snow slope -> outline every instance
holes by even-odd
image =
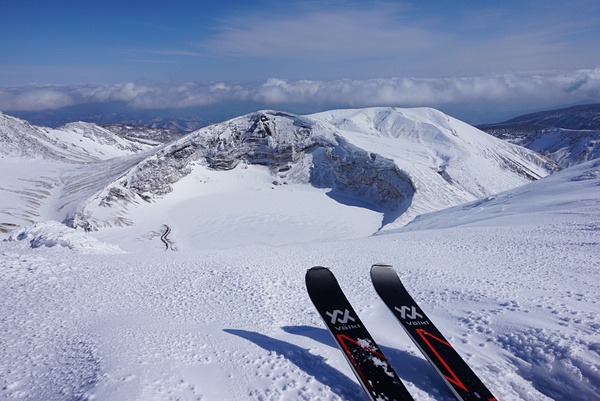
[[[115,157],[129,155],[152,149],[161,143],[146,141],[147,142],[136,141],[121,136],[96,124],[81,122],[67,124],[51,131],[57,135],[61,141],[71,143],[77,143],[83,148],[90,152],[93,157],[103,160]]]
[[[579,130],[538,125],[523,125],[496,124],[481,128],[488,133],[511,143],[533,150],[557,162],[561,167],[568,167],[600,157],[600,130]]]
[[[522,218],[527,218],[538,213],[548,216],[557,216],[552,219],[560,219],[560,215],[564,214],[568,215],[586,208],[593,212],[600,203],[600,199],[596,199],[594,191],[599,184],[600,174],[600,159],[596,159],[554,174],[550,177],[501,193],[441,211],[422,215],[405,227],[401,231],[421,230],[431,228],[447,228],[460,226],[511,225],[518,225]],[[589,227],[594,227],[592,220]]]
[[[0,113],[0,232],[9,232],[18,227],[48,220],[64,221],[68,216],[76,212],[71,207],[74,201],[76,209],[85,198],[91,196],[122,173],[123,168],[129,169],[144,157],[144,153],[157,147],[158,143],[141,143],[122,138],[112,132],[93,124],[79,122],[66,125],[57,129],[34,126],[25,121]]]
[[[415,189],[411,207],[385,229],[402,226],[421,214],[442,209],[503,191],[542,177],[554,170],[552,165],[537,154],[496,139],[469,125],[431,108],[400,109],[396,108],[372,108],[355,110],[338,110],[321,113],[311,116],[319,121],[325,121],[339,129],[341,134],[355,145],[391,159],[400,169],[406,173]]]
[[[378,298],[368,279],[369,265],[378,262],[393,263],[413,295],[499,400],[552,400],[591,401],[600,395],[599,237],[600,227],[600,163],[594,160],[490,199],[426,216],[400,231],[373,237],[271,246],[233,247],[226,250],[145,251],[125,254],[106,254],[106,246],[74,236],[59,241],[50,234],[63,230],[52,224],[18,234],[0,244],[0,345],[0,398],[8,400],[279,400],[366,400],[343,357],[324,328],[304,289],[304,272],[313,265],[331,266],[353,305],[416,400],[450,401],[453,396],[408,339]]]

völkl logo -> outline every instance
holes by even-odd
[[[332,312],[326,312],[326,313],[331,319],[331,323],[334,324],[337,322],[341,324],[345,324],[349,321],[353,322],[356,320],[351,316],[350,315],[350,311],[346,309],[346,310],[343,311],[339,310],[335,310]]]
[[[402,319],[404,320],[409,319],[413,320],[418,319],[422,319],[423,317],[420,313],[419,314],[414,306],[409,307],[407,306],[403,306],[401,307],[395,307],[395,311],[396,309],[400,314]]]

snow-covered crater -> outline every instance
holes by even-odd
[[[555,166],[546,159],[530,151],[501,141],[433,109],[372,108],[356,110],[337,110],[305,116],[267,110],[249,114],[201,129],[150,153],[82,203],[70,219],[73,226],[92,231],[107,227],[139,225],[141,219],[154,222],[155,228],[169,223],[169,216],[180,216],[183,204],[206,205],[186,212],[186,219],[211,224],[247,227],[248,233],[237,233],[242,237],[251,237],[257,224],[268,232],[278,232],[273,226],[280,224],[274,216],[298,213],[310,215],[319,209],[328,210],[319,196],[325,195],[337,205],[338,219],[345,219],[358,208],[370,212],[370,222],[362,226],[370,228],[359,231],[349,230],[350,235],[369,235],[379,230],[403,226],[420,214],[438,210],[487,196],[521,185],[548,174]],[[259,191],[280,188],[290,193],[269,208],[273,198],[261,200],[265,210],[250,209],[242,202],[230,204],[229,198],[251,199]],[[225,204],[241,209],[235,217],[216,221],[208,217],[215,215],[231,215]],[[193,233],[182,231],[173,217],[173,230],[193,238]],[[316,190],[321,194],[306,197],[307,192]],[[222,198],[218,201],[209,197],[218,192]],[[252,216],[245,215],[243,209],[254,210]],[[328,236],[326,227],[322,235]]]
[[[266,185],[304,184],[317,188],[327,188],[329,197],[344,205],[364,207],[382,214],[384,220],[393,220],[410,205],[414,189],[409,177],[390,159],[355,146],[329,126],[301,117],[279,112],[264,111],[245,116],[197,131],[158,151],[138,164],[125,175],[100,192],[94,201],[76,216],[73,224],[88,230],[95,230],[103,226],[128,224],[123,217],[129,207],[137,203],[155,201],[173,191],[173,185],[196,169],[206,169],[216,171],[230,171],[241,165],[258,166],[268,170],[272,181]],[[99,214],[89,211],[95,206],[103,211]],[[198,185],[197,191],[200,195],[206,189]]]

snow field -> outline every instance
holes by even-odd
[[[331,267],[360,316],[416,400],[452,400],[452,396],[377,297],[368,279],[369,265],[378,262],[392,263],[423,308],[497,397],[503,400],[592,400],[597,395],[599,374],[598,253],[597,231],[590,229],[590,214],[581,213],[557,223],[522,219],[519,225],[440,229],[391,234],[362,239],[269,247],[232,248],[225,252],[215,250],[114,255],[84,255],[55,247],[23,250],[20,243],[3,242],[2,312],[3,342],[8,357],[1,360],[0,370],[6,373],[2,387],[6,399],[102,399],[155,400],[174,399],[231,400],[246,399],[269,400],[365,400],[363,393],[312,306],[303,286],[306,268],[319,264]]]
[[[265,167],[242,165],[230,171],[223,172],[208,170],[200,167],[174,185],[174,190],[158,202],[142,203],[135,206],[126,216],[134,226],[103,229],[93,235],[106,241],[113,241],[118,237],[118,243],[126,250],[163,249],[164,245],[157,240],[166,224],[172,231],[168,237],[179,251],[206,249],[223,249],[241,246],[279,245],[324,240],[365,237],[376,231],[381,225],[383,215],[365,208],[341,205],[326,195],[327,189],[319,189],[299,184],[273,184],[273,177]]]

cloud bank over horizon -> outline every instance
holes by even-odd
[[[315,104],[342,107],[396,106],[405,107],[428,106],[432,107],[453,106],[459,109],[461,105],[476,104],[490,106],[510,103],[523,107],[546,107],[586,101],[600,101],[600,66],[599,68],[549,74],[526,74],[508,73],[500,75],[442,78],[402,78],[315,80],[290,80],[273,78],[254,84],[219,82],[200,83],[196,82],[175,83],[131,82],[108,84],[40,84],[0,87],[0,111],[33,111],[54,110],[69,106],[115,102],[122,102],[132,109],[178,109],[200,107],[230,102],[241,102],[275,106],[286,104],[310,105]]]
[[[197,116],[214,121],[263,108],[277,108],[300,114],[332,108],[383,106],[430,106],[470,122],[476,117],[546,109],[584,102],[599,102],[600,36],[600,1],[545,2],[538,0],[508,0],[501,2],[451,2],[440,0],[417,2],[389,0],[275,1],[271,0],[212,2],[154,2],[105,0],[101,3],[79,2],[76,7],[52,2],[8,2],[0,16],[6,40],[0,42],[0,110],[24,115],[49,111],[67,118],[93,113],[153,114],[158,110],[168,110],[165,114],[201,111]]]

